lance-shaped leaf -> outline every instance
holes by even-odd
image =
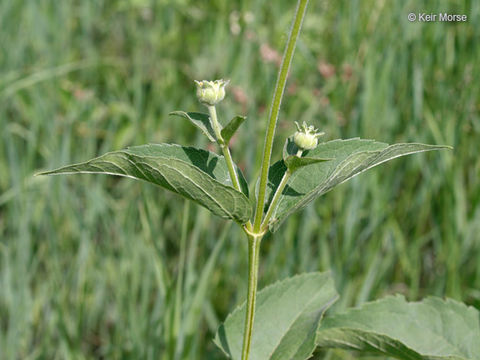
[[[245,121],[246,117],[240,116],[235,116],[221,131],[222,138],[223,138],[226,144],[228,144],[228,143],[235,133],[241,124]]]
[[[216,142],[216,137],[213,129],[211,125],[209,115],[204,113],[194,112],[175,111],[168,114],[170,115],[174,115],[182,117],[190,121],[194,125],[200,129],[208,138],[212,142]]]
[[[408,302],[401,296],[396,296],[365,304],[357,309],[351,309],[324,319],[318,332],[317,344],[322,348],[333,347],[370,352],[407,360],[475,360],[480,359],[480,312],[474,308],[453,300],[443,300],[439,298],[431,297],[419,302]]]
[[[234,220],[243,224],[247,222],[251,215],[252,207],[248,197],[248,187],[239,169],[236,170],[240,176],[240,182],[245,194],[233,189],[225,159],[211,152],[190,147],[183,147],[179,145],[161,144],[150,144],[141,146],[131,147],[124,150],[111,152],[97,158],[81,163],[67,166],[51,171],[41,173],[41,175],[49,175],[83,173],[94,173],[116,175],[143,180],[160,186],[181,195],[198,203],[220,217]]]
[[[269,227],[272,232],[276,231],[280,225],[289,215],[305,206],[313,200],[327,192],[336,186],[350,179],[364,171],[389,160],[402,156],[426,151],[444,149],[450,147],[427,145],[414,143],[389,145],[385,143],[355,138],[346,140],[335,140],[319,144],[315,149],[304,152],[305,157],[332,160],[310,165],[299,169],[291,176],[282,194],[275,211],[269,223]],[[269,186],[267,195],[270,200],[279,184],[286,169],[284,161],[280,161],[271,166],[269,173]],[[295,145],[290,142],[284,147],[284,158],[296,153]]]
[[[315,348],[316,333],[324,312],[337,298],[332,279],[329,273],[307,273],[283,280],[267,287],[258,293],[250,355],[249,360],[303,360],[309,358]],[[241,359],[245,313],[245,303],[228,316],[225,322],[219,329],[216,335],[215,342],[231,359],[237,360]]]
[[[327,159],[308,157],[299,157],[295,155],[290,155],[284,160],[285,166],[289,169],[291,173],[293,173],[297,170],[305,166],[331,160],[332,159]]]

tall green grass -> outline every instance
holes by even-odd
[[[223,121],[238,113],[249,117],[231,151],[251,180],[257,176],[265,121],[277,71],[276,64],[265,56],[269,49],[281,52],[294,8],[292,2],[255,0],[241,2],[211,1],[37,1],[1,0],[0,5],[0,129],[0,359],[221,359],[210,339],[219,324],[246,293],[246,244],[241,234],[195,205],[186,206],[183,199],[149,185],[103,176],[32,177],[38,171],[89,158],[114,149],[151,142],[172,142],[207,147],[205,140],[187,123],[167,115],[171,110],[198,110],[202,107],[195,101],[193,79],[231,78],[228,97],[219,108]],[[480,307],[480,163],[478,152],[480,133],[480,3],[473,1],[369,1],[311,2],[292,71],[278,129],[277,155],[295,120],[310,122],[326,132],[328,138],[359,136],[389,142],[414,141],[453,145],[455,151],[418,155],[380,167],[331,192],[285,224],[283,230],[263,242],[260,286],[298,272],[332,269],[341,298],[336,309],[399,291],[412,300],[431,294],[456,298]],[[409,23],[406,15],[412,11],[466,13],[467,23]],[[352,355],[330,353],[328,358],[356,358]]]

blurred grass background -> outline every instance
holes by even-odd
[[[193,79],[231,78],[227,99],[218,107],[223,120],[242,113],[249,117],[231,149],[252,183],[258,174],[265,124],[279,60],[296,4],[285,0],[214,1],[166,0],[52,1],[0,0],[0,359],[222,359],[210,341],[218,325],[246,295],[246,244],[240,232],[203,209],[161,189],[135,181],[104,176],[32,177],[35,172],[91,158],[107,151],[150,142],[173,142],[206,148],[207,143],[189,123],[167,115],[172,110],[200,111],[194,92]],[[263,242],[260,287],[299,272],[332,270],[341,299],[333,311],[399,291],[413,301],[428,295],[449,296],[480,307],[480,65],[480,2],[470,0],[404,1],[311,1],[291,73],[277,132],[276,159],[285,137],[294,131],[293,120],[311,122],[327,133],[327,139],[361,136],[388,142],[414,141],[455,146],[454,150],[412,156],[378,167],[331,192],[293,218],[277,233]],[[407,13],[423,11],[468,14],[467,23],[409,23]],[[355,359],[355,354],[329,352],[324,358]]]

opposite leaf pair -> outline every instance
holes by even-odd
[[[248,185],[240,170],[236,169],[241,187],[241,193],[233,188],[224,157],[218,155],[209,151],[177,145],[163,144],[149,144],[112,152],[85,162],[41,173],[45,175],[82,173],[99,173],[122,176],[147,181],[179,194],[207,208],[215,215],[244,224],[251,218],[253,206],[248,198]],[[441,149],[447,147],[418,144],[402,144],[390,145],[372,140],[350,139],[348,140],[335,140],[320,144],[318,147],[305,153],[306,159],[312,159],[312,163],[305,167],[298,168],[291,176],[281,194],[268,225],[272,232],[276,231],[289,215],[305,206],[337,185],[368,169],[394,158],[419,152]],[[284,153],[285,159],[273,164],[270,170],[267,198],[272,198],[287,169],[287,165],[293,166],[291,158],[297,149],[290,139],[287,143]],[[316,159],[322,162],[315,163]]]

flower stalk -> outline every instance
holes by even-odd
[[[261,228],[266,230],[268,228],[268,224],[275,210],[282,193],[286,186],[288,181],[293,173],[291,170],[287,168],[278,187],[277,188],[270,204],[261,226]],[[299,149],[296,155],[297,157],[301,157],[303,150]]]
[[[212,127],[214,131],[217,138],[217,142],[221,149],[224,156],[232,183],[235,189],[241,192],[242,191],[240,185],[238,175],[235,169],[235,166],[228,146],[225,142],[221,134],[221,126],[218,121],[215,105],[209,105],[208,108],[211,120]]]

